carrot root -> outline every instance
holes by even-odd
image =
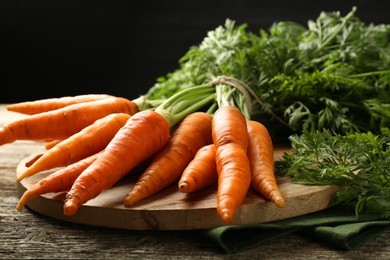
[[[128,207],[132,206],[140,201],[153,195],[162,189],[170,185],[179,179],[183,171],[188,164],[194,157],[197,151],[202,147],[212,142],[211,135],[211,123],[212,117],[205,113],[201,112],[197,112],[189,115],[183,119],[178,126],[167,144],[162,151],[160,151],[150,165],[144,172],[124,200],[124,205]]]
[[[73,164],[72,164],[49,175],[35,184],[25,191],[18,203],[16,209],[20,212],[22,209],[29,200],[44,194],[51,192],[58,192],[68,190],[71,186],[75,180],[81,173],[85,169],[98,157],[98,153],[93,155]]]
[[[104,190],[111,187],[120,179],[141,163],[161,149],[168,141],[170,136],[170,127],[167,121],[162,115],[150,110],[145,110],[135,114],[127,122],[117,133],[102,153],[76,180],[66,197],[64,205],[64,215],[74,215],[84,203],[100,194]]]
[[[246,125],[246,119],[240,110],[233,106],[223,106],[216,111],[213,118],[213,127],[212,132],[213,142],[216,147],[216,152],[215,157],[218,176],[217,207],[217,212],[219,216],[225,223],[229,223],[233,221],[236,212],[240,206],[244,199],[250,186],[251,178],[251,173],[249,160],[247,156],[247,150],[249,138]]]
[[[138,112],[138,106],[133,102],[124,98],[106,98],[104,99],[71,105],[58,109],[25,117],[7,124],[2,128],[0,128],[0,145],[13,142],[17,140],[24,140],[41,141],[59,139],[64,139],[78,132],[98,119],[113,113],[126,113],[132,115]]]
[[[215,161],[215,148],[214,144],[209,144],[199,149],[194,158],[188,165],[183,172],[178,184],[179,191],[183,193],[190,193],[201,189],[212,184],[217,182],[218,178]]]
[[[106,98],[113,97],[114,96],[103,94],[84,94],[86,95],[67,96],[59,98],[51,98],[32,101],[21,102],[19,103],[11,104],[6,107],[8,111],[16,112],[28,115],[38,114],[40,113],[58,109],[67,106],[74,104],[81,103],[98,100]]]
[[[274,171],[274,152],[271,138],[265,126],[259,122],[250,120],[247,124],[249,138],[248,157],[250,160],[252,177],[251,186],[266,198],[272,201],[279,207],[285,207],[285,202],[280,192],[276,179]]]
[[[53,141],[48,141],[45,145],[45,149],[48,150],[52,148],[56,145],[62,141],[64,140],[51,140]]]
[[[66,166],[89,156],[104,149],[114,136],[130,117],[130,115],[125,113],[114,113],[97,120],[92,124],[86,127],[79,132],[66,139],[59,143],[51,149],[48,150],[41,156],[34,161],[31,166],[24,171],[17,179],[18,181],[42,171],[52,169],[56,167],[61,167]]]

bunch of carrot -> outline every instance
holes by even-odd
[[[34,158],[26,164],[27,170],[17,177],[18,182],[41,171],[62,167],[28,189],[21,198],[16,209],[21,210],[30,199],[49,192],[67,191],[64,207],[64,215],[73,215],[87,201],[97,196],[104,190],[109,188],[143,162],[152,158],[151,162],[124,199],[124,205],[128,208],[176,182],[181,192],[188,193],[201,189],[213,183],[218,183],[217,200],[217,211],[220,218],[227,223],[232,222],[236,212],[242,203],[250,186],[280,207],[284,207],[284,201],[279,191],[273,169],[273,148],[271,139],[266,128],[260,123],[247,119],[239,108],[230,104],[220,104],[216,111],[202,111],[207,105],[215,103],[217,97],[214,85],[207,84],[190,88],[175,94],[153,109],[140,109],[137,103],[123,98],[106,95],[86,95],[21,103],[8,106],[8,110],[26,114],[27,117],[5,125],[0,131],[0,145],[20,140],[50,141],[45,152]]]

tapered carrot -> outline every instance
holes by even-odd
[[[99,153],[97,153],[64,168],[60,169],[53,173],[42,179],[37,183],[28,188],[24,193],[20,199],[17,205],[16,210],[21,211],[25,204],[31,199],[50,192],[57,192],[69,190],[76,179],[94,160],[98,157]]]
[[[127,113],[131,115],[139,111],[135,103],[129,100],[122,98],[106,98],[99,100],[93,101],[70,105],[59,109],[30,116],[8,123],[2,128],[0,128],[0,145],[2,145],[13,142],[17,140],[31,140],[38,141],[58,139],[64,139],[78,132],[85,127],[91,124],[98,119],[113,113]]]
[[[84,94],[86,95],[69,96],[57,98],[52,98],[30,101],[23,102],[7,105],[7,110],[24,114],[31,115],[58,109],[67,106],[74,104],[98,100],[110,97],[114,97],[106,94]]]
[[[114,113],[97,120],[92,124],[59,143],[51,149],[48,150],[41,156],[17,178],[18,181],[42,171],[52,169],[56,167],[61,167],[66,166],[98,152],[104,149],[121,127],[123,127],[131,115],[124,113]]]
[[[160,114],[151,110],[144,110],[137,113],[129,119],[125,125],[120,129],[98,158],[77,178],[67,195],[64,205],[64,215],[74,215],[81,205],[100,194],[104,190],[109,188],[138,165],[161,149],[168,141],[170,136],[170,125],[166,119]]]
[[[246,119],[240,110],[233,106],[222,106],[215,112],[212,123],[212,134],[213,142],[216,147],[216,164],[218,175],[217,206],[217,212],[219,216],[224,222],[229,223],[233,220],[236,212],[242,203],[250,186],[251,176],[250,164],[247,155],[247,150],[249,139],[246,123]]]
[[[185,193],[190,193],[201,189],[212,184],[217,182],[218,177],[215,160],[215,148],[214,144],[209,144],[199,149],[194,158],[188,165],[183,172],[178,183],[179,191]]]
[[[250,161],[252,176],[251,186],[265,197],[275,203],[279,207],[285,207],[285,202],[279,190],[274,171],[274,157],[273,144],[268,131],[264,125],[256,121],[249,120],[247,123],[249,138],[249,142],[247,154]]]
[[[212,142],[211,135],[211,123],[212,117],[208,114],[201,112],[197,112],[189,115],[182,120],[174,132],[168,143],[163,150],[159,152],[155,158],[148,167],[142,174],[139,179],[125,198],[124,205],[128,207],[132,206],[140,201],[153,195],[162,189],[167,187],[179,179],[183,171],[188,164],[194,157],[197,151],[202,147]]]
[[[208,85],[201,85],[203,86],[190,87],[176,93],[163,102],[153,110],[143,110],[137,113],[129,119],[125,125],[117,133],[96,161],[89,166],[76,180],[66,197],[64,205],[64,215],[72,215],[76,213],[81,205],[100,194],[103,191],[113,185],[125,175],[134,169],[164,147],[170,138],[170,130],[181,120],[186,116],[214,101],[215,95],[213,94],[214,88]]]

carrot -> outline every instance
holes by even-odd
[[[274,168],[274,163],[273,146],[271,138],[267,129],[264,125],[257,121],[247,120],[247,126],[249,137],[249,142],[247,154],[250,161],[252,177],[251,186],[265,197],[275,203],[279,207],[285,207],[285,202],[280,193],[278,185],[275,177]]]
[[[86,169],[80,175],[75,181],[70,190],[67,194],[64,205],[64,215],[74,215],[81,205],[100,194],[104,190],[109,188],[138,165],[161,149],[168,141],[170,136],[170,125],[164,116],[152,110],[144,110],[137,113],[129,119],[125,125],[121,128],[96,160]]]
[[[202,147],[212,142],[211,135],[211,122],[212,118],[209,114],[201,112],[195,112],[185,117],[180,123],[172,135],[169,141],[162,151],[159,152],[156,157],[142,174],[139,179],[125,198],[124,203],[126,207],[132,206],[138,202],[153,195],[162,189],[167,187],[180,178],[183,171],[188,164],[194,157],[197,151]]]
[[[92,101],[106,98],[114,96],[103,94],[84,94],[86,95],[69,96],[58,98],[51,98],[32,101],[22,102],[14,104],[7,105],[7,110],[9,111],[16,112],[28,115],[31,115],[49,111],[58,109],[67,106],[74,104]]]
[[[32,140],[37,141],[59,139],[64,139],[78,132],[85,127],[91,124],[98,119],[113,113],[127,113],[131,115],[139,111],[136,104],[129,100],[122,98],[108,98],[104,99],[70,105],[59,109],[30,116],[8,123],[2,128],[0,128],[0,145],[2,145],[13,142],[17,140]]]
[[[25,163],[25,167],[29,167],[36,161],[41,157],[43,156],[43,153],[39,153],[41,154],[38,154]]]
[[[130,115],[125,113],[114,113],[97,120],[92,124],[86,127],[79,132],[71,136],[45,152],[28,168],[17,178],[18,181],[42,171],[64,166],[71,164],[104,149],[114,136],[130,117]]]
[[[16,208],[20,212],[27,202],[27,201],[38,196],[51,192],[57,192],[69,190],[77,177],[96,159],[99,153],[97,153],[86,158],[59,170],[49,175],[27,189],[22,196],[19,201]]]
[[[179,122],[188,115],[214,101],[215,95],[213,94],[214,88],[208,85],[203,85],[186,88],[176,93],[167,99],[154,109],[138,112],[127,121],[126,125],[121,128],[96,161],[87,168],[77,179],[68,193],[64,205],[64,215],[72,215],[76,213],[81,205],[100,194],[104,190],[109,188],[125,175],[153,156],[166,145],[170,138],[170,130]]]
[[[215,161],[215,148],[214,144],[209,144],[199,149],[194,158],[188,165],[183,172],[180,179],[178,183],[179,191],[183,193],[190,193],[201,189],[207,186],[217,182],[218,178]]]
[[[217,205],[217,212],[219,216],[224,222],[229,223],[232,221],[237,210],[243,201],[250,186],[251,176],[250,164],[247,155],[247,149],[249,140],[246,123],[246,119],[240,110],[233,106],[222,106],[215,112],[212,123],[212,134],[213,142],[216,147],[216,153],[215,157],[218,176]]]
[[[45,149],[48,150],[52,148],[59,143],[63,141],[64,140],[57,139],[55,140],[47,140],[45,145]],[[29,167],[43,155],[43,153],[41,153],[32,158],[28,161],[25,164],[26,167]]]
[[[48,141],[45,145],[45,149],[48,150],[52,148],[56,145],[62,141],[64,140],[56,139],[58,140],[54,140]]]
[[[45,145],[45,149],[48,150],[52,148],[63,140],[58,139],[56,140],[47,140]],[[43,153],[37,155],[25,163],[25,165],[26,167],[30,167],[35,161],[43,155]]]

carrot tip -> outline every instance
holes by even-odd
[[[20,210],[21,212],[24,207],[24,204],[26,203],[22,202],[24,203],[20,202],[19,202],[16,207],[16,210],[20,212]]]
[[[130,207],[137,203],[140,200],[136,200],[133,196],[129,195],[125,198],[124,203],[124,204],[126,207]]]
[[[285,201],[281,198],[277,199],[276,199],[274,203],[280,208],[284,208],[285,206]]]
[[[25,174],[22,174],[15,179],[19,182],[28,176],[25,176]]]
[[[64,206],[63,210],[64,208],[64,215],[71,216],[69,215],[73,215],[77,212],[78,208],[78,205],[74,202],[71,200],[69,200],[65,202]]]
[[[179,185],[179,191],[183,193],[188,193],[189,189],[188,184],[187,182],[181,182]]]
[[[223,211],[221,212],[220,213],[220,217],[225,223],[229,223],[233,221],[233,215],[231,214],[227,211]]]
[[[29,191],[26,191],[21,197],[19,200],[19,201],[16,207],[16,210],[20,212],[24,207],[27,202],[31,196],[29,196]]]
[[[276,205],[281,208],[285,207],[285,202],[281,195],[279,191],[275,190],[271,192],[269,197],[272,202]]]

